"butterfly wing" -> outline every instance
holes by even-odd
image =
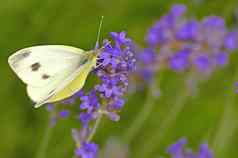
[[[27,84],[27,91],[29,96],[34,102],[42,104],[43,103],[50,98],[57,92],[65,87],[68,82],[73,79],[80,70],[81,65],[85,63],[85,54],[83,50],[72,47],[66,46],[61,46],[52,45],[48,46],[40,46],[32,47],[21,50],[9,57],[9,63],[14,72],[19,76],[19,78],[23,80],[23,82]]]
[[[8,60],[9,64],[13,70],[23,82],[34,87],[41,87],[48,84],[54,80],[55,80],[55,76],[60,76],[60,78],[64,78],[73,72],[77,68],[80,61],[84,55],[83,50],[72,47],[67,46],[50,45],[46,46],[38,46],[27,48],[20,50],[11,56],[10,56]],[[63,75],[58,75],[61,73]]]
[[[36,108],[46,103],[54,102],[65,99],[73,95],[74,94],[83,87],[84,84],[89,73],[96,64],[96,56],[92,55],[91,57],[91,52],[87,53],[88,52],[85,52],[86,56],[85,57],[80,63],[81,63],[77,69],[71,75],[65,79],[64,79],[60,85],[56,87],[55,86],[49,87],[51,86],[46,87],[49,89],[46,91],[42,90],[42,88],[40,87],[34,87],[28,86],[27,88],[28,94],[29,94],[41,97],[42,95],[43,94],[39,94],[39,92],[43,91],[45,92],[43,92],[45,96],[46,97],[38,99],[41,100],[37,102],[35,106]]]
[[[61,90],[77,75],[79,70],[76,70],[74,73],[64,79],[59,79],[60,83],[56,84],[58,83],[55,81],[52,82],[46,86],[40,87],[35,87],[28,85],[27,88],[27,93],[30,98],[36,103],[34,106],[35,108],[39,107],[44,104],[48,102],[55,102],[53,101],[49,101],[57,92]],[[71,92],[70,90],[69,92]],[[69,93],[68,95],[70,95]]]

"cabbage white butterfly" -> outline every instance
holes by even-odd
[[[44,104],[59,101],[67,98],[71,96],[75,93],[82,88],[89,73],[96,65],[97,57],[100,52],[102,48],[89,51],[85,51],[81,49],[69,46],[59,45],[44,45],[42,46],[35,46],[19,50],[8,58],[8,62],[10,66],[17,75],[27,86],[27,93],[31,100],[36,103],[34,107],[39,107]],[[103,19],[102,17],[100,22],[96,45],[97,48]]]

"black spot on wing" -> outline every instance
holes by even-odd
[[[41,66],[38,62],[31,65],[32,72],[33,71],[38,71]]]
[[[43,74],[42,77],[42,79],[46,80],[46,79],[50,78],[50,76],[46,74]]]

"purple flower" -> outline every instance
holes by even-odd
[[[111,32],[110,34],[111,36],[114,40],[119,46],[122,44],[127,44],[131,43],[131,39],[127,38],[126,37],[126,32],[118,32],[120,33],[115,32]]]
[[[205,27],[209,29],[211,29],[213,27],[215,29],[223,29],[225,28],[225,24],[224,20],[220,17],[216,16],[210,16],[206,17],[203,21],[204,28]]]
[[[206,43],[207,41],[208,46],[212,48],[222,48],[225,35],[227,30],[226,29],[224,20],[220,17],[214,16],[209,16],[205,18],[204,19],[202,22],[202,33],[203,39]]]
[[[173,70],[178,71],[182,71],[186,69],[189,64],[189,60],[188,62],[190,52],[187,50],[183,50],[176,53],[176,54],[171,57],[170,62],[170,66]]]
[[[163,27],[160,23],[159,21],[155,26],[156,27],[152,27],[149,31],[146,38],[147,43],[151,46],[154,47],[158,44],[163,44],[167,42],[168,40],[169,42],[169,32],[167,32],[167,29]]]
[[[176,26],[178,21],[186,11],[187,9],[185,5],[181,4],[175,4],[175,6],[174,4],[170,10],[167,15],[163,16],[160,20],[160,22],[164,29],[164,31],[170,32],[171,30],[168,29],[174,29]]]
[[[137,72],[142,80],[151,80],[156,72],[155,70],[159,70],[167,68],[179,72],[199,70],[195,72],[205,75],[209,75],[218,68],[227,64],[229,58],[230,52],[237,48],[238,48],[238,34],[236,31],[230,32],[227,29],[223,18],[216,16],[207,16],[200,21],[194,18],[190,19],[186,18],[185,14],[187,6],[178,4],[171,7],[170,11],[159,19],[149,30],[146,36],[146,41],[148,45],[144,51],[148,53],[144,55],[140,49],[138,52],[138,63],[145,63],[138,66]],[[153,52],[153,56],[150,56],[150,53]]]
[[[198,153],[196,153],[192,152],[192,150],[185,148],[186,143],[187,145],[187,140],[184,138],[183,138],[179,140],[174,144],[173,144],[167,149],[167,153],[172,157],[170,158],[213,158],[213,155],[210,149],[209,149],[207,144],[201,144]]]
[[[175,142],[177,143],[171,145],[167,150],[168,153],[174,158],[183,158],[183,153],[184,155],[183,151],[184,147],[187,143],[187,140],[184,138],[181,139],[177,141],[179,142]]]
[[[106,52],[102,52],[101,55],[100,55],[103,60],[102,63],[103,66],[111,65],[113,68],[116,68],[117,64],[118,64],[116,59],[118,51],[119,50],[114,49],[116,50],[114,50],[110,48],[108,48]]]
[[[68,110],[63,110],[59,112],[59,116],[62,118],[66,118],[70,115],[70,111]]]
[[[233,50],[238,48],[238,33],[236,32],[230,32],[225,36],[224,43],[225,48],[230,49],[228,50]]]
[[[76,155],[77,156],[83,158],[97,158],[98,148],[98,146],[94,143],[82,142],[80,147],[76,149],[75,153]]]
[[[88,94],[89,95],[86,95],[82,93],[80,95],[81,104],[80,105],[80,109],[86,111],[79,114],[79,118],[82,123],[84,127],[87,127],[89,122],[94,119],[96,119],[98,111],[100,107],[99,99],[98,98],[95,90],[91,90]]]
[[[170,15],[171,14],[175,17],[180,17],[181,16],[186,12],[187,8],[185,5],[181,4],[177,4],[173,5],[170,11]]]
[[[220,52],[216,54],[215,55],[215,61],[217,65],[223,66],[227,64],[228,62],[228,54],[225,52]]]
[[[155,62],[156,56],[156,52],[153,50],[155,49],[148,48],[144,49],[141,53],[138,54],[138,59],[140,62],[141,60],[143,64],[150,64],[154,62]]]
[[[99,62],[103,63],[101,68],[96,70],[96,73],[99,78],[101,82],[95,86],[95,90],[98,94],[101,100],[105,100],[104,105],[106,102],[106,107],[104,113],[108,116],[113,120],[117,120],[117,113],[122,107],[125,101],[121,98],[126,91],[128,86],[128,77],[129,73],[135,70],[135,66],[134,47],[131,40],[127,38],[125,32],[118,33],[112,32],[111,36],[115,44],[111,44],[105,43],[103,52],[100,55]]]
[[[82,123],[84,127],[87,127],[89,122],[94,119],[93,113],[83,112],[81,112],[79,116],[79,118]]]
[[[158,56],[157,55],[154,49],[150,48],[145,48],[144,50],[138,53],[137,58],[138,63],[137,61],[138,72],[142,77],[144,81],[149,82],[151,81],[154,75],[156,65],[155,67],[155,65],[157,61]]]
[[[152,69],[145,69],[140,72],[140,73],[144,81],[149,82],[151,81],[154,76],[154,73]]]
[[[120,110],[123,106],[125,103],[124,99],[119,98],[115,98],[117,99],[114,99],[114,102],[109,106],[112,108],[116,110]]]
[[[186,22],[183,24],[182,25],[177,31],[176,34],[176,38],[180,40],[196,40],[198,35],[199,35],[199,24],[196,20],[192,20],[187,22]]]
[[[81,91],[77,96],[81,99],[79,119],[82,125],[80,132],[73,130],[73,139],[75,140],[77,148],[76,151],[76,155],[83,158],[96,158],[98,148],[96,144],[90,142],[89,137],[91,132],[93,131],[91,127],[91,123],[97,119],[102,115],[105,115],[113,121],[119,121],[120,118],[119,113],[125,102],[122,96],[127,92],[129,77],[129,73],[135,70],[134,46],[131,39],[127,38],[125,32],[116,33],[114,32],[110,34],[113,40],[110,44],[109,40],[105,40],[102,52],[100,54],[98,57],[99,58],[97,62],[99,66],[92,72],[97,76],[98,80],[92,89],[85,93]]]
[[[211,64],[209,58],[210,57],[205,54],[202,54],[198,56],[194,59],[194,65],[195,65],[197,70],[201,72],[205,72],[209,70],[210,70],[211,66],[210,68]]]
[[[90,91],[88,95],[81,95],[80,99],[81,99],[80,109],[85,110],[87,110],[88,113],[94,112],[93,111],[98,109],[100,106],[100,104],[96,94],[96,92],[97,91],[93,90],[91,91]]]
[[[125,32],[115,33],[117,32],[112,32],[111,35],[114,44],[108,42],[106,39],[104,43],[104,48],[100,54],[98,62],[101,66],[94,71],[99,79],[99,83],[95,84],[94,88],[90,91],[86,95],[81,93],[80,97],[81,101],[80,108],[81,110],[86,111],[80,113],[79,117],[84,126],[84,127],[88,126],[90,121],[96,119],[100,113],[105,114],[114,121],[119,119],[118,113],[124,105],[124,100],[122,97],[127,90],[129,77],[129,73],[135,70],[134,46],[131,39],[127,38]],[[103,108],[100,107],[103,106]]]
[[[54,105],[52,104],[47,104],[46,108],[48,112],[49,111],[50,112],[54,110]]]
[[[107,98],[114,96],[118,96],[122,95],[122,93],[120,87],[118,86],[120,81],[119,78],[115,77],[113,77],[109,78],[108,76],[104,76],[103,81],[104,79],[104,83],[101,83],[103,84],[97,86],[96,89],[97,90],[100,92]]]
[[[200,149],[197,157],[200,158],[213,158],[213,154],[212,153],[209,149],[208,145],[206,144],[201,144],[200,147]]]

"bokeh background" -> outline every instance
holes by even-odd
[[[238,27],[238,0],[219,0],[215,1],[205,0],[174,1],[170,0],[120,0],[116,1],[104,0],[69,0],[9,0],[1,1],[0,10],[0,72],[1,77],[0,88],[1,107],[0,114],[0,158],[34,158],[42,140],[49,115],[45,108],[34,109],[31,102],[26,95],[25,86],[10,69],[7,62],[7,57],[18,49],[34,45],[47,44],[62,44],[76,46],[87,50],[94,47],[100,15],[105,15],[102,32],[102,37],[107,38],[110,31],[126,31],[132,39],[141,45],[144,45],[144,37],[148,28],[158,19],[169,10],[173,3],[182,3],[188,5],[188,16],[200,18],[209,15],[216,15],[224,17],[228,26],[232,28]],[[127,102],[121,114],[121,122],[115,123],[104,119],[95,137],[95,141],[103,148],[108,142],[119,142],[123,146],[120,150],[129,152],[129,157],[138,157],[152,158],[165,155],[165,150],[168,145],[174,142],[179,138],[184,136],[188,138],[190,146],[195,149],[202,142],[208,142],[217,158],[237,158],[238,154],[238,97],[234,92],[234,81],[238,79],[237,70],[238,55],[234,53],[228,66],[214,73],[208,81],[202,83],[196,96],[187,98],[181,111],[175,121],[165,132],[162,139],[149,143],[153,136],[159,134],[161,120],[168,117],[179,95],[183,94],[183,84],[185,76],[170,72],[163,72],[157,76],[161,83],[162,96],[154,101],[154,106],[146,122],[133,138],[127,140],[128,129],[133,125],[133,121],[143,107],[145,100],[146,90],[127,95]],[[73,157],[74,143],[71,137],[71,128],[80,126],[78,122],[69,119],[59,121],[53,131],[47,151],[47,158],[58,158]]]

